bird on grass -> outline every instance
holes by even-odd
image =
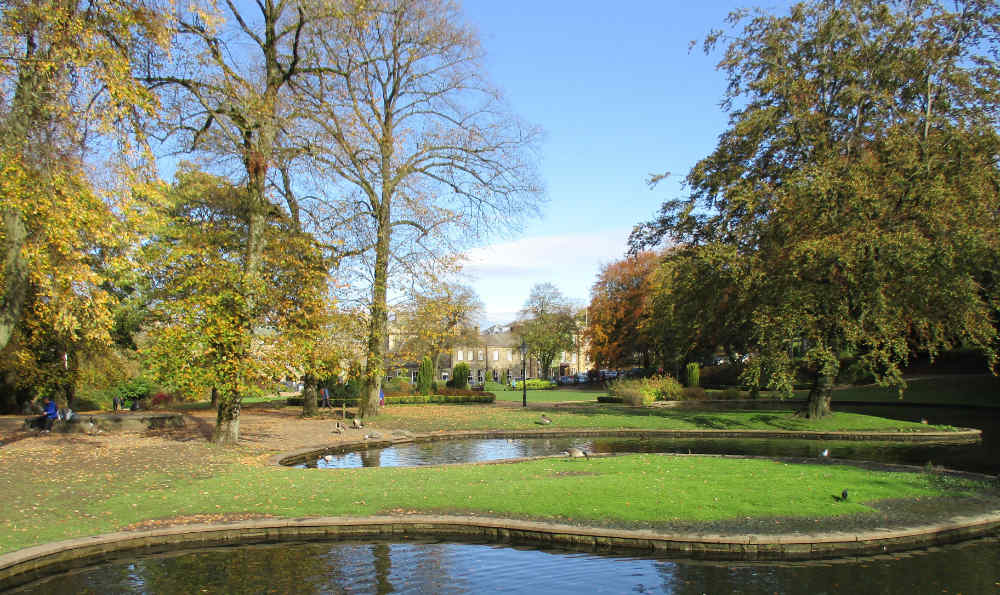
[[[333,431],[334,433],[343,434],[346,428],[345,427],[340,421],[337,421],[335,427]]]
[[[548,425],[552,423],[552,421],[547,415],[543,414],[542,413],[541,418],[541,419],[535,422],[536,424],[543,425]]]
[[[354,429],[360,429],[364,426],[363,425],[359,418],[353,418],[352,421],[352,425]]]
[[[844,489],[839,497],[835,495],[833,496],[834,500],[839,502],[843,502],[848,500],[848,490]]]
[[[583,457],[589,459],[589,454],[585,451],[579,448],[572,447],[561,453],[566,455],[571,458],[576,458]]]

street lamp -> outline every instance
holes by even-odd
[[[522,406],[527,407],[526,390],[526,356],[528,351],[528,347],[525,340],[522,337],[522,342],[519,348],[521,356],[522,366]]]

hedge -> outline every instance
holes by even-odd
[[[600,403],[615,403],[619,404],[624,403],[624,399],[620,397],[610,396],[599,396],[596,400]]]
[[[413,404],[440,403],[456,404],[465,403],[491,403],[495,402],[496,397],[493,393],[473,391],[463,391],[471,394],[454,394],[416,395],[386,396],[384,400],[386,405]],[[359,399],[331,399],[331,407],[356,407],[359,403]],[[286,402],[288,406],[301,406],[303,401],[301,397],[289,397]],[[448,392],[457,392],[456,388]]]

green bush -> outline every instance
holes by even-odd
[[[654,382],[656,400],[679,400],[681,397],[682,386],[677,380],[669,376],[660,376],[647,379]]]
[[[412,383],[404,377],[397,376],[384,383],[382,387],[383,395],[387,397],[391,395],[409,395],[414,393],[414,387]]]
[[[682,400],[705,400],[707,397],[707,393],[705,389],[700,387],[695,386],[693,387],[686,387],[682,389],[681,396]]]
[[[737,388],[729,388],[724,390],[719,393],[718,398],[724,400],[739,400],[742,396],[742,392]]]
[[[557,384],[553,381],[544,379],[538,379],[532,378],[527,380],[526,385],[529,390],[545,390],[552,389],[556,388]]]
[[[706,387],[714,387],[739,386],[740,382],[739,377],[741,371],[737,366],[726,364],[717,366],[706,366],[700,369],[700,385]]]
[[[416,392],[423,395],[429,395],[431,392],[434,376],[433,362],[429,356],[424,356],[421,362],[417,377]]]
[[[453,368],[452,373],[452,377],[448,382],[448,386],[452,388],[463,389],[468,388],[468,379],[470,372],[469,366],[464,363],[458,363]]]
[[[686,365],[685,372],[685,381],[687,387],[700,387],[700,368],[699,364],[695,362],[691,362]]]
[[[608,390],[611,395],[622,398],[625,403],[636,405],[647,404],[651,403],[655,400],[676,400],[681,398],[681,392],[682,388],[679,382],[668,376],[655,376],[650,378],[630,379],[619,379],[608,383]]]
[[[102,405],[98,402],[90,398],[77,396],[73,399],[72,408],[76,411],[94,411],[102,409]]]
[[[439,403],[455,404],[470,403],[494,403],[496,398],[493,393],[460,389],[441,389],[450,394],[416,395],[407,395],[385,396],[385,405]],[[343,406],[352,407],[358,406],[360,398],[349,399],[331,399],[332,407],[339,407]],[[290,406],[301,406],[303,402],[302,397],[288,397],[285,402]]]

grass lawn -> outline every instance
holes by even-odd
[[[1,451],[0,482],[5,502],[0,509],[0,553],[40,543],[137,527],[154,527],[173,517],[203,521],[264,516],[290,517],[392,513],[465,513],[624,527],[683,527],[690,523],[741,522],[751,518],[783,530],[786,519],[869,519],[880,514],[873,503],[903,499],[938,499],[946,503],[974,491],[989,489],[985,485],[930,474],[873,472],[847,466],[790,464],[761,460],[643,454],[586,460],[557,458],[505,465],[432,467],[403,469],[377,468],[333,471],[269,467],[243,449],[225,450],[206,443],[184,442],[139,451],[80,449],[70,458],[44,451],[52,446],[41,443],[36,451]],[[849,502],[837,502],[831,497],[850,487]]]
[[[874,386],[852,387],[839,389],[834,392],[833,407],[836,408],[837,401],[891,402],[903,405],[911,404],[977,405],[981,406],[1000,407],[1000,377],[988,375],[956,375],[909,379],[906,388],[901,401],[896,390]]]
[[[527,399],[529,403],[581,401],[595,401],[600,396],[607,396],[608,392],[601,387],[589,387],[585,388],[557,388],[545,390],[527,390]],[[505,401],[522,402],[522,390],[492,390],[498,401]]]
[[[378,416],[378,427],[407,429],[418,432],[430,432],[438,430],[537,429],[543,427],[535,423],[544,411],[554,422],[545,428],[646,429],[686,429],[755,430],[846,431],[901,431],[916,432],[934,429],[949,430],[951,426],[936,426],[850,413],[839,412],[817,421],[796,417],[792,411],[685,411],[657,408],[638,408],[608,404],[597,404],[568,408],[527,409],[504,407],[468,405],[398,405],[384,408]]]

